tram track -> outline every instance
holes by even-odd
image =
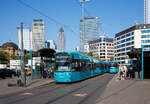
[[[91,104],[97,95],[99,95],[98,91],[102,91],[105,87],[109,81],[112,77],[113,76],[108,74],[104,75],[95,77],[85,80],[73,83],[68,83],[70,84],[65,83],[61,83],[57,84],[56,83],[52,83],[49,85],[44,85],[33,89],[29,89],[24,91],[12,94],[0,97],[0,100],[2,104],[26,104],[31,102],[38,104],[70,104],[69,100],[70,101],[74,101],[70,103],[73,104]],[[85,94],[88,96],[82,97],[72,96],[75,94],[79,94],[80,95]],[[25,93],[30,94],[32,95],[24,95],[21,93]],[[62,102],[64,103],[61,103]]]

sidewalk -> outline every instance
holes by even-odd
[[[99,99],[96,100],[97,104],[150,104],[150,79],[144,80],[144,82],[143,82],[140,80],[120,80],[116,79],[116,76],[114,76],[114,78],[110,81],[102,95],[101,95]]]
[[[39,79],[27,80],[26,83],[27,87],[23,88],[25,87],[10,86],[8,88],[8,84],[10,84],[10,83],[15,85],[17,82],[17,78],[11,78],[13,79],[9,78],[8,79],[0,80],[0,96],[3,95],[14,93],[21,91],[23,91],[29,89],[35,88],[43,85],[49,84],[54,82],[54,80],[52,79]]]

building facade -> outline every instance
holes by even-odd
[[[89,18],[85,18],[82,20],[80,20],[80,46],[81,50],[85,51],[84,50],[84,44],[88,43],[88,42],[93,40],[98,39],[99,29],[99,22],[98,17],[93,17]]]
[[[150,0],[144,0],[144,24],[150,24]]]
[[[45,48],[50,48],[56,50],[57,47],[55,41],[53,40],[47,40],[45,43]]]
[[[44,21],[39,19],[40,20],[34,20],[32,24],[32,49],[33,51],[37,51],[43,48],[45,48],[45,26]]]
[[[20,56],[18,47],[15,43],[11,42],[7,42],[3,44],[0,48],[0,52],[6,52],[11,56],[12,55],[19,56],[19,54]]]
[[[91,49],[89,49],[93,56],[101,59],[102,60],[106,61],[113,60],[114,54],[114,53],[113,38],[107,38],[106,36],[102,35],[99,39],[95,40],[89,42],[89,48]]]
[[[63,28],[60,28],[58,35],[58,51],[65,51],[65,34]]]
[[[145,51],[150,50],[150,24],[139,24],[141,25],[136,25],[129,28],[121,32],[120,32],[115,35],[114,43],[115,51],[115,60],[116,60],[121,64],[125,64],[125,61],[128,56],[127,57],[127,53],[131,51],[131,50],[135,48],[136,49],[141,48],[141,44],[142,46],[143,44],[144,48]]]
[[[25,50],[29,51],[32,47],[32,32],[28,29],[23,29],[23,46]],[[22,30],[18,29],[18,37],[19,47],[21,50],[21,31]]]

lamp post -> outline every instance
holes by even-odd
[[[84,19],[84,4],[85,2],[89,2],[91,0],[79,0],[80,4],[81,2],[82,14],[82,19]]]
[[[83,41],[83,37],[85,32],[85,28],[84,17],[84,4],[85,2],[89,2],[91,0],[79,0],[79,1],[81,4],[82,11],[81,11],[83,22],[83,31],[81,39],[82,40],[80,48],[82,49],[80,50],[84,52],[84,46],[85,42]]]

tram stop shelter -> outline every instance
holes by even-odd
[[[135,59],[137,60],[131,63],[132,64],[134,64],[135,68],[135,72],[138,72],[138,77],[141,78],[142,68],[142,49],[132,49],[131,51],[127,53],[127,54],[131,60],[135,60]],[[146,79],[150,79],[150,67],[149,69],[150,61],[150,51],[145,51],[143,52],[144,56],[143,54],[144,64],[143,62],[144,70],[144,78]]]
[[[35,63],[35,67],[36,71],[35,69],[34,74],[35,78],[41,78],[45,76],[45,79],[47,77],[46,74],[43,73],[48,72],[53,72],[55,65],[54,53],[55,55],[56,51],[53,49],[48,48],[44,48],[39,50],[38,51],[33,53],[33,57],[40,57],[37,59],[41,60],[37,63]],[[52,75],[51,76],[52,78]]]
[[[44,64],[45,62],[45,67],[49,68],[53,66],[51,65],[54,64],[54,54],[57,52],[53,49],[49,48],[45,48],[38,50],[38,53],[41,58],[41,60]]]

